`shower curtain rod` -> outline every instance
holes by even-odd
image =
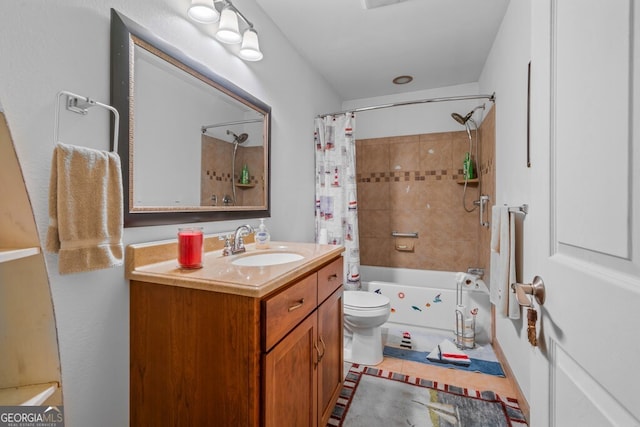
[[[337,112],[318,115],[317,118],[323,118],[328,116],[349,113],[361,112],[386,108],[434,102],[457,101],[462,100],[483,99],[487,99],[490,101],[495,103],[495,92],[490,95],[486,94],[457,96],[434,98],[410,101],[385,104],[363,107]]]
[[[202,133],[205,133],[208,129],[212,128],[242,124],[254,123],[263,121],[263,119],[249,119],[245,120],[233,121],[223,123],[207,125],[202,126],[201,129]]]

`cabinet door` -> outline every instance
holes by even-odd
[[[319,415],[318,426],[326,426],[342,386],[343,374],[343,293],[342,289],[337,289],[318,309],[318,339],[321,355],[318,365],[318,387]]]
[[[317,420],[317,370],[316,366],[318,357],[316,349],[317,331],[317,318],[314,312],[302,322],[268,353],[264,357],[265,399],[264,416],[266,427],[307,427],[316,426]]]

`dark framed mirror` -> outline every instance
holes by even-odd
[[[112,8],[111,13],[111,103],[120,113],[118,150],[122,164],[124,199],[124,226],[128,227],[266,217],[270,216],[270,129],[271,107],[194,60]]]

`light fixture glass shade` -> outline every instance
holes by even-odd
[[[218,22],[220,15],[214,6],[213,0],[192,0],[191,5],[188,10],[188,16],[193,20],[197,22],[202,23],[208,24]]]
[[[241,47],[239,52],[239,56],[243,59],[249,61],[260,61],[263,57],[262,51],[260,51],[258,38],[257,34],[255,30],[249,27],[244,33]]]
[[[238,18],[234,10],[228,6],[225,6],[221,14],[219,28],[216,34],[216,38],[221,42],[230,44],[238,43],[243,39],[239,31]]]

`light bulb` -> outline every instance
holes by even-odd
[[[248,28],[244,33],[241,47],[239,52],[239,56],[243,59],[249,61],[260,61],[263,57],[261,50],[260,52],[258,37],[256,31],[252,28]]]
[[[193,20],[197,22],[202,23],[208,24],[217,22],[221,16],[215,8],[212,0],[192,0],[192,3],[188,10],[188,16]]]
[[[216,34],[216,39],[224,43],[232,44],[234,43],[238,43],[242,40],[242,36],[240,35],[237,15],[231,7],[225,6],[221,14],[219,28]]]

